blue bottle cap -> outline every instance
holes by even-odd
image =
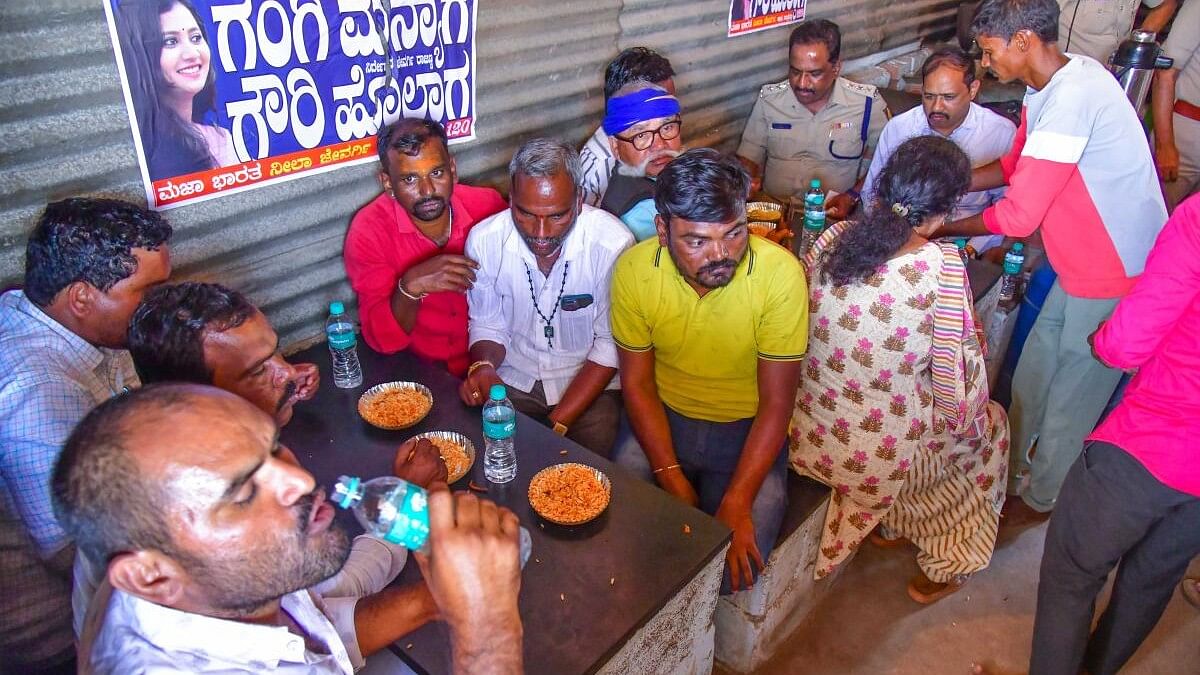
[[[1020,253],[1024,248],[1024,244],[1020,242],[1017,242],[1012,245],[1012,252],[1016,253]]]
[[[338,506],[343,509],[348,509],[360,500],[362,496],[360,491],[361,479],[356,476],[340,476],[334,488],[334,498]]]
[[[344,313],[344,307],[343,303],[338,301],[330,302],[330,313],[335,315]]]
[[[810,187],[814,188],[818,188],[821,186],[821,182],[818,178],[813,178],[810,182]]]
[[[490,387],[489,394],[490,399],[498,401],[506,398],[506,389],[504,385],[500,384],[495,384]]]

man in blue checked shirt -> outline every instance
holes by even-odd
[[[165,281],[171,272],[167,242],[173,230],[160,215],[122,200],[73,198],[49,204],[27,240],[24,288],[0,294],[0,649],[7,667],[17,672],[74,672],[74,638],[71,607],[72,569],[76,549],[53,515],[48,482],[62,445],[76,424],[96,405],[139,384],[125,346],[129,319],[147,289]]]

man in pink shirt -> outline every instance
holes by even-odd
[[[1091,339],[1096,358],[1112,368],[1136,372],[1119,405],[1091,435],[1081,457],[1071,467],[1049,524],[1041,570],[1030,673],[1078,673],[1081,667],[1093,675],[1116,673],[1154,627],[1193,558],[1200,553],[1200,383],[1200,195],[1181,203],[1159,236],[1138,282]],[[1119,562],[1111,599],[1093,634],[1089,635],[1096,597]]]

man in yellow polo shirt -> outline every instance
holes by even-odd
[[[621,382],[629,421],[638,443],[619,444],[617,463],[656,482],[676,497],[715,516],[733,530],[723,593],[752,586],[777,538],[786,504],[786,435],[807,342],[807,287],[801,266],[789,252],[768,240],[748,234],[745,211],[750,180],[738,162],[708,148],[682,153],[659,174],[655,195],[657,238],[644,241],[624,253],[613,270],[611,326],[618,347]]]

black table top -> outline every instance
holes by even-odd
[[[465,490],[468,480],[489,488],[485,496],[513,510],[532,535],[532,556],[523,573],[520,606],[524,629],[524,655],[526,672],[564,674],[594,672],[708,564],[731,537],[724,525],[519,413],[516,438],[518,477],[501,487],[483,479],[480,409],[465,407],[457,397],[458,380],[441,369],[405,353],[389,356],[378,355],[360,341],[358,349],[364,372],[364,386],[346,391],[333,386],[328,349],[323,342],[288,358],[294,362],[313,362],[320,366],[322,381],[315,399],[297,405],[293,419],[284,429],[281,437],[320,484],[330,488],[340,473],[367,478],[390,474],[396,447],[419,432],[442,430],[462,432],[475,443],[478,456],[471,472],[452,487]],[[526,494],[530,478],[541,469],[567,460],[601,468],[612,480],[611,506],[596,521],[577,528],[564,528],[542,521],[530,508]],[[357,397],[371,385],[394,380],[418,381],[431,389],[435,403],[428,417],[408,430],[391,432],[377,429],[358,418]],[[392,648],[418,672],[449,673],[451,665],[448,632],[443,622],[432,622],[397,642]],[[338,515],[352,533],[362,531],[348,511]],[[398,583],[420,577],[411,559]]]

